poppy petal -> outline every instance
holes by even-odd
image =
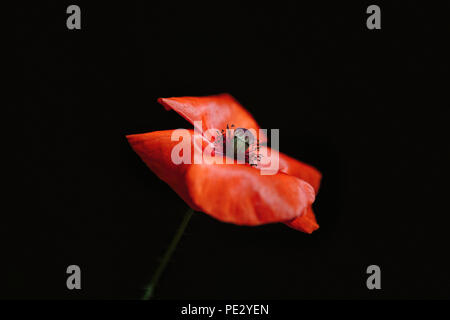
[[[127,136],[128,141],[134,150],[157,176],[170,185],[185,202],[195,210],[204,212],[222,221],[243,225],[257,225],[267,223],[291,221],[305,212],[306,208],[313,203],[315,195],[314,190],[309,184],[302,180],[284,173],[278,173],[274,175],[261,175],[259,170],[248,165],[230,164],[174,164],[171,158],[173,147],[180,142],[172,141],[171,137],[174,130],[168,130]],[[189,130],[192,137],[193,131]]]
[[[318,170],[311,166],[307,164],[301,162],[283,153],[279,153],[280,169],[283,172],[287,174],[292,175],[301,179],[309,183],[314,189],[316,193],[318,192],[320,185],[322,174]]]
[[[268,223],[288,221],[301,215],[304,211],[314,200],[315,195],[312,187],[304,181],[295,177],[282,173],[271,175],[261,175],[259,170],[247,165],[229,164],[223,164],[209,165],[204,164],[200,165],[192,165],[186,177],[190,195],[196,205],[204,212],[222,221],[243,225],[258,225]]]
[[[316,195],[319,189],[322,175],[318,170],[311,166],[307,164],[301,162],[295,159],[284,154],[280,153],[280,171],[284,172],[287,174],[295,176],[309,183],[314,188]],[[307,233],[311,233],[320,227],[317,223],[315,215],[311,205],[306,210],[306,212],[292,221],[285,223],[289,226],[293,228]]]
[[[186,174],[189,165],[175,165],[171,159],[171,154],[174,146],[180,142],[178,141],[172,141],[172,135],[175,130],[167,130],[165,131],[158,131],[139,134],[127,135],[126,138],[133,149],[146,164],[159,178],[167,183],[189,206],[195,210],[200,210],[193,203],[188,194],[183,178]],[[191,137],[194,131],[190,130]]]
[[[208,129],[217,129],[221,130],[233,125],[237,128],[253,129],[258,131],[259,127],[257,123],[249,112],[236,100],[229,94],[225,93],[223,94],[200,97],[183,97],[159,98],[158,102],[162,104],[166,110],[172,109],[183,117],[192,124],[196,121],[202,121],[202,128],[196,128],[199,130],[204,131]]]
[[[257,167],[263,170],[272,167],[272,159],[278,157],[279,160],[278,165],[275,165],[276,170],[268,170],[274,172],[279,171],[296,177],[309,183],[314,189],[316,194],[317,194],[319,188],[322,174],[318,170],[313,167],[288,156],[273,149],[262,146],[260,149],[260,154],[262,155],[261,162]],[[286,223],[289,227],[309,233],[319,228],[314,213],[310,205],[303,214],[291,221]]]
[[[307,233],[311,233],[319,228],[319,225],[318,225],[311,205],[306,208],[304,213],[300,216],[289,222],[285,222],[286,225],[297,230]]]
[[[314,189],[317,194],[318,191],[322,175],[317,169],[307,164],[301,162],[274,149],[261,145],[257,153],[260,157],[260,161],[256,164],[258,168],[272,172],[282,172],[296,177],[309,183]],[[278,163],[271,161],[278,159]]]

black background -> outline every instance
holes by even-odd
[[[320,229],[309,236],[280,224],[246,228],[222,223],[200,213],[194,216],[155,293],[158,299],[191,299],[442,298],[450,298],[449,223],[447,172],[449,107],[448,19],[449,6],[420,2],[361,2],[261,3],[237,4],[213,2],[199,5],[192,2],[156,4],[151,1],[128,1],[121,3],[41,2],[24,4],[15,9],[15,64],[19,73],[14,105],[7,105],[5,156],[11,162],[5,171],[4,182],[8,190],[2,211],[5,240],[1,293],[2,298],[138,299],[187,209],[182,200],[150,171],[126,143],[125,134],[190,127],[177,113],[167,112],[155,101],[159,97],[231,93],[251,112],[263,128],[280,128],[281,151],[319,168],[325,177],[315,205]],[[66,268],[73,263],[82,269],[82,291],[66,290]],[[366,289],[366,268],[373,263],[382,267],[382,290]],[[371,4],[381,5],[382,30],[366,29],[366,7]],[[82,14],[82,30],[66,29],[66,7],[78,3]]]

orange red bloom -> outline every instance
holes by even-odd
[[[206,163],[194,164],[175,164],[171,158],[172,150],[179,141],[172,141],[173,129],[139,134],[128,135],[127,139],[133,149],[156,175],[170,186],[192,209],[206,213],[221,221],[242,225],[257,225],[280,222],[300,231],[310,233],[318,228],[312,206],[320,185],[321,173],[314,168],[279,152],[279,171],[272,175],[261,175],[259,168],[246,164],[210,164]],[[215,96],[163,98],[157,100],[168,110],[174,110],[196,127],[201,123],[202,128],[194,128],[202,132],[208,129],[225,129],[229,124],[233,124],[238,128],[252,129],[258,132],[260,128],[249,112],[245,109],[229,94],[213,95]],[[194,130],[188,131],[194,138]]]

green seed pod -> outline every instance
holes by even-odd
[[[254,137],[252,133],[247,129],[243,128],[237,128],[234,132],[233,140],[234,148],[234,153],[235,157],[245,157],[246,152],[251,144],[254,142]]]

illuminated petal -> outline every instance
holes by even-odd
[[[285,173],[291,175],[295,176],[309,183],[314,188],[316,195],[318,192],[322,175],[318,170],[311,166],[307,164],[301,162],[284,154],[280,153],[280,170]],[[313,211],[312,206],[308,206],[305,213],[290,222],[286,223],[289,226],[293,228],[307,233],[311,233],[320,227],[319,226],[316,220],[315,215]]]
[[[202,121],[203,127],[198,129],[204,131],[208,129],[226,129],[227,125],[231,126],[232,124],[237,128],[253,129],[257,131],[260,128],[250,113],[236,101],[231,95],[224,94],[200,97],[185,97],[159,98],[158,101],[168,110],[172,109],[183,117],[192,124],[196,121]]]
[[[243,225],[257,225],[266,223],[283,222],[299,216],[314,200],[315,195],[312,187],[307,183],[295,177],[280,173],[273,175],[261,175],[258,169],[253,168],[248,165],[229,164],[215,165],[204,165],[192,165],[187,176],[189,188],[189,193],[195,204],[205,212],[222,221]]]
[[[289,221],[301,215],[314,200],[315,194],[313,189],[309,184],[298,178],[282,173],[271,175],[261,175],[259,170],[248,165],[228,164],[185,164],[175,165],[171,160],[172,149],[179,141],[171,141],[172,130],[126,136],[129,142],[136,152],[153,172],[161,179],[170,185],[185,202],[195,210],[204,212],[222,221],[243,225],[258,225],[268,223]]]

